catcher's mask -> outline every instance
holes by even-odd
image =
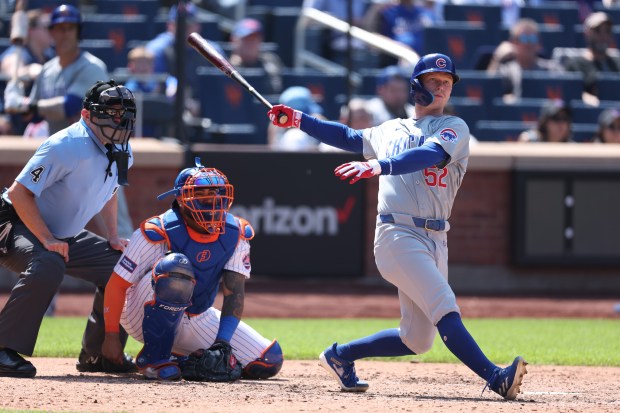
[[[99,133],[109,142],[105,145],[108,150],[109,163],[106,172],[106,179],[110,174],[111,164],[116,161],[118,170],[118,184],[123,185],[128,185],[127,177],[129,152],[128,145],[129,139],[134,129],[136,114],[135,98],[132,92],[124,86],[118,84],[113,80],[105,81],[99,81],[88,90],[83,101],[83,107],[89,111],[91,123],[99,128]]]
[[[224,174],[215,168],[207,168],[200,164],[200,159],[196,157],[196,167],[184,169],[177,177],[174,188],[158,196],[159,201],[169,195],[174,194],[181,211],[209,233],[214,234],[223,234],[225,230],[225,224],[227,213],[232,205],[234,198],[234,189]]]
[[[439,53],[433,53],[422,56],[415,66],[410,79],[411,87],[410,94],[413,101],[417,104],[424,106],[430,105],[434,100],[433,94],[424,87],[419,79],[420,76],[426,73],[437,72],[442,72],[449,73],[453,79],[453,84],[456,84],[460,79],[456,72],[456,69],[451,59],[446,55]]]

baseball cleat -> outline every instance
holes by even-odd
[[[179,367],[176,363],[170,362],[155,366],[148,366],[138,371],[143,374],[145,378],[149,379],[165,381],[177,381],[181,379],[182,375],[181,371]]]
[[[367,382],[359,379],[356,375],[354,363],[343,359],[337,356],[336,349],[337,343],[335,343],[330,347],[329,347],[319,355],[320,365],[334,377],[335,377],[340,385],[342,391],[351,392],[364,392],[368,390],[369,386]]]
[[[488,387],[503,397],[507,400],[515,400],[520,390],[523,379],[523,376],[527,373],[526,366],[528,364],[521,356],[516,357],[511,365],[505,368],[498,368],[494,371],[485,388]]]

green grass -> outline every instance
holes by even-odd
[[[594,319],[464,319],[465,325],[488,357],[496,363],[507,364],[517,355],[523,355],[528,362],[535,364],[605,366],[620,366],[620,320]],[[288,359],[315,359],[324,348],[335,341],[344,342],[371,334],[379,330],[398,326],[398,320],[394,319],[245,319],[248,323],[265,337],[278,339]],[[45,357],[77,357],[86,318],[45,318],[38,339],[34,356]],[[426,362],[458,362],[440,341],[438,336],[433,349],[428,353],[418,356],[394,358],[401,361],[414,359]],[[130,338],[125,351],[134,356],[141,349],[141,344]]]

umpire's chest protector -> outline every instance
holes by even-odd
[[[160,216],[152,218],[148,222],[164,230],[171,251],[181,253],[187,256],[193,267],[196,278],[196,283],[191,300],[193,304],[185,310],[187,314],[199,314],[212,306],[218,291],[223,268],[233,254],[239,239],[239,228],[234,216],[230,212],[227,216],[225,233],[220,235],[215,242],[202,243],[192,239],[182,219],[174,209],[170,209]]]

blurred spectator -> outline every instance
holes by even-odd
[[[598,119],[598,129],[593,139],[594,142],[607,143],[620,143],[620,110],[612,107],[601,112]]]
[[[372,127],[374,126],[372,113],[368,110],[367,105],[368,104],[367,100],[360,98],[352,98],[349,102],[341,107],[338,122],[346,125],[354,129],[361,130]],[[322,152],[342,152],[342,150],[333,146],[321,142],[318,149]]]
[[[348,0],[304,0],[302,8],[314,8],[346,22],[350,21],[353,26],[364,27],[364,18],[367,6],[367,1],[353,1],[351,5],[352,9],[352,16],[349,16]],[[346,34],[339,32],[330,30],[327,44],[322,48],[324,57],[341,65],[346,65],[348,42]],[[368,51],[363,42],[358,39],[351,38],[352,58],[355,66],[364,59],[368,57]]]
[[[26,137],[33,136],[46,137],[70,125],[79,119],[84,94],[97,80],[108,79],[106,64],[90,53],[80,49],[79,44],[82,21],[80,12],[76,7],[69,5],[61,5],[53,10],[50,20],[49,32],[55,44],[56,57],[44,64],[40,74],[36,79],[29,97],[20,96],[18,91],[10,91],[8,85],[5,91],[5,111],[17,114],[22,114],[31,122],[24,133]]]
[[[497,73],[501,75],[503,80],[503,96],[509,100],[513,100],[522,97],[521,80],[524,71],[548,71],[559,72],[564,69],[554,61],[541,58],[539,55],[542,49],[538,25],[534,20],[527,18],[523,18],[518,21],[510,30],[509,40],[501,43],[494,52],[493,57],[487,69],[488,73]]]
[[[178,7],[177,5],[173,5],[169,10],[166,31],[161,33],[146,44],[146,48],[154,54],[154,69],[155,73],[166,73],[170,74],[178,79],[176,54],[175,49]],[[200,90],[204,85],[200,85],[196,69],[206,64],[204,58],[185,42],[182,42],[186,45],[185,52],[185,69],[184,73],[187,83],[187,87],[185,91],[186,105],[193,116],[200,116],[200,104],[196,97],[197,93],[191,92]],[[193,3],[179,3],[185,4],[186,28],[185,38],[192,32],[200,33],[201,27],[198,18],[198,10]],[[213,42],[209,42],[224,56],[224,54],[220,46]]]
[[[282,129],[274,126],[270,123],[268,130],[268,142],[273,149],[289,151],[296,151],[317,150],[320,142],[297,128]],[[307,114],[324,119],[322,107],[316,101],[308,88],[299,86],[293,86],[284,90],[277,102],[303,112]]]
[[[51,47],[52,43],[52,39],[48,30],[50,16],[41,9],[34,9],[27,12],[27,19],[28,23],[27,36],[23,43],[24,47],[11,46],[0,55],[0,71],[4,76],[12,79],[16,78],[20,83],[19,87],[23,90],[24,97],[30,93],[34,80],[40,74],[43,64],[54,56],[54,52]],[[21,115],[10,115],[10,128],[7,132],[14,135],[21,135],[23,134],[27,124]]]
[[[164,97],[170,100],[171,105],[174,103],[174,98],[176,94],[177,84],[177,80],[172,76],[163,74],[157,75],[154,74],[154,55],[143,46],[139,46],[128,52],[128,63],[127,67],[131,75],[125,83],[126,87],[133,92],[139,107],[143,109],[147,105],[143,104],[151,98]],[[145,110],[139,110],[137,114],[136,136],[143,137],[159,137],[165,132],[157,129],[157,124],[145,120],[146,117],[153,116],[157,116],[157,114],[145,113]],[[171,106],[169,110],[173,110]]]
[[[598,92],[597,77],[600,72],[616,73],[620,72],[620,58],[610,55],[608,48],[613,44],[614,40],[612,31],[613,23],[609,15],[604,12],[596,12],[589,15],[584,22],[583,27],[587,47],[581,55],[570,58],[565,62],[565,68],[569,71],[581,72],[584,80],[584,90],[582,98],[587,103],[596,106],[598,105]]]
[[[392,39],[400,42],[408,46],[418,53],[422,52],[424,48],[424,29],[437,23],[438,19],[426,8],[418,6],[415,0],[396,0],[395,2],[383,6],[377,11],[371,8],[369,12],[377,15],[375,23],[367,20],[368,27],[372,30]],[[397,63],[396,59],[387,55],[381,55],[381,66],[385,66]]]
[[[250,18],[245,18],[236,23],[231,33],[232,51],[229,60],[232,65],[237,68],[259,68],[264,70],[269,79],[270,90],[266,90],[265,93],[280,93],[282,90],[282,79],[281,75],[283,64],[279,56],[272,52],[266,51],[260,51],[263,44],[263,30],[262,25],[258,20]]]
[[[523,142],[572,142],[572,112],[569,106],[564,102],[560,100],[550,100],[544,104],[541,110],[536,127],[525,131],[520,134],[518,141]]]
[[[414,107],[410,102],[410,79],[409,72],[405,72],[405,69],[398,66],[388,66],[382,70],[380,74],[377,78],[376,97],[371,98],[367,104],[368,111],[372,114],[374,125],[379,125],[391,119],[398,118],[409,118],[413,116],[415,112]]]

